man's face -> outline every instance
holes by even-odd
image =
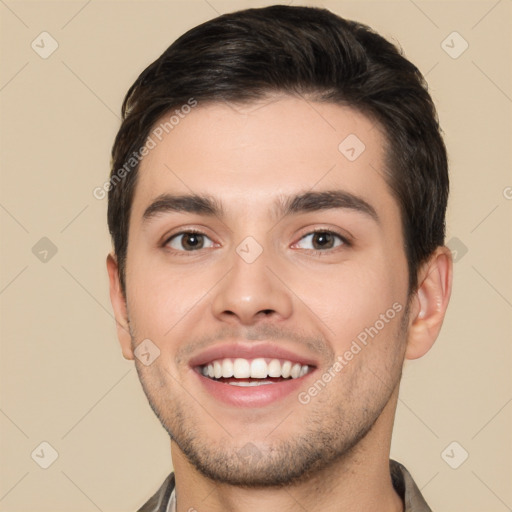
[[[148,366],[136,359],[137,369],[151,406],[181,451],[204,474],[216,480],[235,484],[266,485],[290,482],[341,457],[370,432],[390,432],[405,347],[408,273],[398,206],[384,179],[384,138],[377,125],[350,108],[286,97],[243,107],[217,103],[198,105],[156,145],[141,163],[131,214],[126,272],[127,308],[133,347],[148,338],[161,354]],[[175,208],[148,207],[163,195],[208,197],[222,210],[214,213],[189,201],[174,202]],[[210,364],[214,376],[235,374],[235,378],[213,379],[206,375]],[[307,196],[332,191],[328,196]],[[249,379],[250,371],[262,378]]]

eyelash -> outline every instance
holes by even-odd
[[[341,246],[335,247],[331,249],[322,250],[316,249],[305,249],[310,253],[321,256],[327,253],[332,252],[341,247],[352,247],[351,243],[347,238],[336,231],[328,229],[316,229],[306,233],[300,237],[298,242],[294,243],[295,245],[306,237],[316,233],[329,234],[338,237],[342,243]],[[170,241],[179,236],[190,234],[195,234],[204,236],[208,238],[210,237],[201,231],[192,228],[187,230],[176,233],[167,238],[163,244],[164,249]],[[168,249],[177,255],[186,255],[197,251],[191,251]]]
[[[191,234],[195,234],[204,236],[208,238],[210,237],[201,231],[192,228],[174,234],[169,237],[165,240],[163,244],[164,249],[173,239],[183,235]],[[179,256],[187,256],[185,255],[195,252],[199,251],[193,251],[177,250],[169,248],[168,250]]]
[[[316,234],[317,233],[334,235],[334,236],[339,238],[342,242],[341,246],[335,247],[331,249],[322,250],[314,249],[306,249],[311,253],[321,256],[325,255],[326,253],[330,253],[334,252],[344,246],[349,248],[352,245],[346,237],[342,235],[338,232],[330,229],[324,229],[320,228],[312,231],[309,231],[300,237],[299,241],[303,240],[307,236]]]

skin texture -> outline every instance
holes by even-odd
[[[142,386],[155,413],[170,434],[178,497],[178,512],[194,508],[199,511],[297,510],[298,503],[307,510],[402,510],[402,503],[392,488],[388,466],[390,440],[404,358],[417,358],[427,352],[437,337],[450,296],[452,272],[451,253],[440,247],[419,270],[419,289],[409,298],[407,292],[408,276],[399,208],[384,179],[385,136],[371,120],[350,108],[285,96],[275,96],[251,105],[200,104],[174,127],[142,161],[131,213],[126,273],[126,299],[120,291],[115,254],[107,257],[112,299],[123,356],[134,359]],[[236,407],[217,400],[206,391],[188,360],[204,349],[225,342],[258,343],[268,341],[315,360],[315,371],[304,377],[299,391],[305,392],[344,355],[359,334],[377,322],[393,305],[400,311],[305,405],[293,394],[263,407]],[[342,190],[360,198],[373,207],[379,219],[348,207],[277,216],[274,206],[276,199],[312,191]],[[207,194],[223,205],[223,216],[178,212],[161,213],[144,222],[145,209],[161,194]],[[144,366],[132,352],[143,339],[151,339],[161,354],[150,366]],[[352,162],[337,147],[349,134],[356,134],[366,149]],[[246,237],[252,237],[263,251],[253,263],[247,263],[235,250]],[[191,229],[204,233],[197,250],[190,250],[190,237],[176,235]],[[345,238],[313,236],[315,230],[335,232]],[[252,457],[239,456],[251,449]]]

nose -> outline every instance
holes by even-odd
[[[290,317],[293,309],[292,300],[292,293],[285,283],[279,277],[279,272],[273,269],[265,250],[254,262],[248,263],[235,252],[231,269],[214,290],[215,295],[212,304],[212,311],[215,317],[225,322],[252,325],[259,322],[263,319],[273,318],[277,320],[282,320]]]

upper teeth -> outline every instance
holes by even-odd
[[[309,372],[309,366],[285,360],[272,359],[268,362],[263,358],[258,358],[251,360],[241,358],[231,359],[227,358],[220,360],[216,360],[206,365],[201,368],[203,375],[213,378],[228,378],[232,377],[237,378],[264,378],[271,377],[296,378],[301,377]]]

